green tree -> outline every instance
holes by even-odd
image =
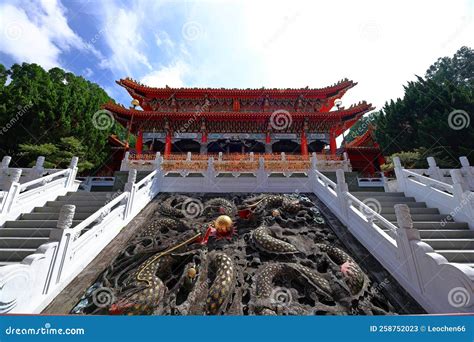
[[[33,166],[38,156],[45,156],[45,161],[44,166],[47,168],[67,168],[73,156],[77,156],[79,159],[78,168],[80,172],[86,171],[92,169],[94,165],[89,161],[87,160],[86,153],[86,148],[76,137],[65,137],[60,139],[60,142],[56,144],[48,143],[39,145],[33,144],[20,144],[19,148],[21,156],[25,157],[25,160],[30,160],[30,164],[27,166]]]
[[[473,79],[473,72],[474,54],[472,49],[463,46],[452,58],[447,57],[441,58],[428,69],[424,78],[417,76],[415,81],[409,82],[405,88],[404,98],[387,102],[374,122],[376,126],[376,138],[386,155],[423,148],[427,156],[436,154],[446,167],[458,165],[458,156],[465,155],[473,159],[472,152],[474,148],[474,131],[470,123],[474,112]]]
[[[46,71],[37,64],[14,64],[8,71],[0,64],[0,83],[4,81],[0,90],[0,142],[2,155],[10,155],[14,157],[22,156],[24,158],[13,158],[18,161],[20,166],[31,163],[30,154],[25,154],[25,150],[20,150],[20,145],[38,145],[46,148],[51,144],[59,148],[67,143],[62,139],[66,137],[74,137],[81,147],[82,157],[95,168],[99,168],[109,155],[107,140],[108,136],[113,132],[123,131],[123,127],[113,122],[105,127],[98,125],[94,115],[100,108],[100,106],[110,100],[106,92],[96,84],[92,83],[81,77],[57,68]],[[77,142],[69,141],[69,150],[74,151],[73,145]],[[8,75],[12,81],[5,86],[6,76],[2,75]]]

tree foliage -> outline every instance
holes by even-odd
[[[20,166],[25,166],[34,161],[36,155],[41,152],[48,159],[47,153],[57,158],[51,161],[52,164],[64,166],[64,161],[70,153],[80,153],[81,161],[83,169],[98,168],[103,164],[109,154],[107,146],[107,138],[112,132],[123,129],[115,123],[104,129],[98,129],[93,119],[94,114],[99,110],[101,105],[110,99],[106,92],[96,84],[92,83],[81,77],[57,68],[46,71],[38,64],[14,64],[8,71],[0,63],[0,145],[2,154],[20,158],[13,158],[18,161]],[[6,83],[8,75],[10,82]]]
[[[424,78],[417,76],[415,81],[409,82],[405,89],[404,98],[393,101],[387,102],[375,121],[377,127],[376,138],[380,144],[386,156],[404,151],[414,151],[421,148],[426,156],[437,155],[438,162],[446,167],[458,165],[458,156],[464,155],[473,158],[472,152],[474,148],[474,131],[470,122],[474,112],[473,80],[474,50],[463,46],[452,58],[447,57],[441,58],[428,69]]]

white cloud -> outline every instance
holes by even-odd
[[[189,66],[182,61],[178,61],[168,66],[164,66],[157,70],[151,72],[147,74],[141,78],[140,82],[146,85],[156,87],[163,87],[167,86],[172,87],[180,87],[184,86],[183,78],[189,71]]]
[[[121,76],[134,76],[142,70],[143,66],[151,71],[152,67],[147,56],[143,51],[146,45],[145,41],[142,37],[141,32],[142,26],[145,22],[144,15],[151,15],[151,13],[117,6],[115,3],[106,1],[102,3],[104,7],[102,13],[105,17],[102,30],[111,53],[100,66],[109,68]]]
[[[44,0],[37,2],[24,0],[5,2],[0,5],[0,50],[9,55],[17,62],[32,62],[40,64],[46,69],[57,66],[61,66],[67,69],[67,64],[63,65],[60,61],[60,56],[63,51],[67,51],[72,48],[94,54],[98,58],[102,58],[101,53],[85,42],[68,26],[65,10],[59,2],[55,0]]]
[[[87,78],[91,77],[94,73],[92,69],[87,67],[87,69],[86,67],[83,71],[83,75]]]

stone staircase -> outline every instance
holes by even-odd
[[[110,192],[70,192],[64,196],[60,196],[54,201],[49,201],[42,207],[35,207],[31,213],[22,214],[16,221],[7,221],[0,229],[0,266],[19,263],[27,256],[34,253],[39,246],[49,241],[50,231],[56,227],[61,207],[66,204],[72,204],[76,206],[73,227],[81,222],[103,206],[107,202],[113,197],[114,193]]]
[[[428,208],[425,202],[418,202],[412,197],[407,197],[401,192],[364,192],[361,191],[352,193],[354,196],[368,204],[379,203],[380,213],[384,218],[396,225],[397,225],[394,206],[396,204],[406,204],[410,209],[414,228],[419,229],[421,240],[429,245],[438,253],[444,256],[448,261],[463,264],[474,267],[474,231],[469,229],[468,223],[464,222],[454,222],[450,216],[441,214],[437,208]]]

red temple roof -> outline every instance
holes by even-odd
[[[346,144],[346,149],[357,148],[379,148],[378,144],[375,140],[373,131],[373,127],[370,123],[365,133],[359,136],[358,136],[354,139]]]
[[[113,113],[116,119],[125,126],[128,122],[132,121],[134,126],[132,130],[155,122],[157,126],[161,126],[166,120],[183,122],[193,118],[199,117],[199,121],[204,119],[207,122],[234,122],[267,123],[274,112],[243,112],[239,111],[225,112],[214,112],[210,111],[196,112],[163,112],[143,110],[138,110],[131,108],[125,108],[124,106],[109,102],[102,107]],[[320,126],[324,126],[327,130],[332,129],[339,132],[349,128],[364,114],[374,109],[370,103],[362,102],[347,108],[343,108],[339,110],[328,112],[288,112],[293,123],[297,123],[301,124],[306,120],[310,125],[315,123]],[[295,128],[300,125],[295,125]]]
[[[177,98],[197,98],[206,96],[211,96],[216,98],[229,97],[247,98],[258,97],[263,97],[267,96],[277,98],[296,98],[302,95],[306,98],[324,98],[336,96],[340,97],[348,90],[358,84],[357,83],[347,79],[342,80],[329,87],[322,88],[272,88],[267,88],[241,89],[235,88],[231,89],[227,88],[173,88],[167,87],[163,88],[149,87],[129,78],[117,80],[116,82],[120,85],[126,88],[132,97],[139,99],[144,98],[168,98],[173,95]]]

